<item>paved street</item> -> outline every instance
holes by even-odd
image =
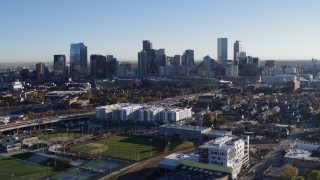
[[[278,146],[268,154],[265,157],[262,161],[255,165],[249,170],[245,176],[239,178],[242,180],[247,180],[258,179],[259,175],[263,173],[270,165],[276,166],[280,166],[282,163],[283,159],[282,150],[286,149],[289,143],[289,140],[284,140],[280,142],[279,146]]]

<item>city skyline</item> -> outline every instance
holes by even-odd
[[[239,39],[244,45],[243,51],[253,56],[257,56],[261,59],[285,59],[308,60],[320,57],[317,44],[320,40],[320,36],[316,36],[320,26],[317,22],[320,16],[318,9],[320,2],[311,0],[306,2],[284,0],[280,2],[276,1],[261,2],[251,1],[246,1],[239,3],[235,1],[222,2],[216,1],[205,1],[201,3],[194,1],[166,1],[147,3],[143,0],[135,1],[96,1],[92,2],[78,1],[70,1],[66,2],[62,1],[46,2],[35,0],[30,2],[16,1],[7,1],[1,2],[0,11],[0,22],[3,26],[0,34],[1,44],[0,62],[53,62],[53,54],[65,54],[69,63],[69,48],[71,43],[83,42],[88,48],[88,56],[92,54],[113,54],[121,61],[138,61],[137,53],[142,50],[141,40],[151,40],[154,49],[164,48],[168,56],[181,55],[187,49],[194,49],[195,60],[200,60],[207,55],[217,60],[217,39],[223,37],[228,38],[228,59],[232,61],[233,53],[233,43]]]

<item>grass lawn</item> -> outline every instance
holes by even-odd
[[[35,154],[31,152],[23,152],[25,153],[15,154],[11,156],[18,159],[20,159],[24,160],[32,156],[33,155]]]
[[[81,153],[94,154],[107,155],[113,157],[130,160],[137,161],[147,158],[163,151],[165,144],[161,141],[153,139],[151,140],[147,138],[142,137],[126,136],[116,136],[109,138],[100,140],[87,144],[80,144],[73,146],[70,150],[71,152],[76,153],[80,152]]]
[[[169,150],[172,151],[178,151],[186,148],[193,147],[194,145],[194,143],[190,141],[184,140],[172,140],[174,141],[170,142]]]
[[[11,179],[11,174],[15,174],[13,179],[44,179],[47,175],[52,173],[52,168],[49,168],[49,172],[47,167],[46,166],[38,165],[31,164],[18,159],[8,157],[0,156],[0,179]]]
[[[69,162],[58,159],[56,159],[56,168],[55,165],[55,159],[53,158],[49,158],[49,159],[42,163],[40,164],[45,166],[49,165],[52,169],[53,167],[53,171],[63,171],[72,167],[71,166],[69,163]]]
[[[41,134],[40,139],[49,140],[53,141],[57,139],[58,141],[62,141],[62,138],[66,139],[64,140],[76,139],[81,137],[81,134],[79,133],[70,132],[68,133],[53,133],[42,135]]]

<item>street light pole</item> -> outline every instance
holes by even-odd
[[[83,123],[82,125],[82,137],[83,135]]]

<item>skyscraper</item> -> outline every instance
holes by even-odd
[[[85,80],[87,77],[87,73],[88,69],[87,64],[87,47],[82,43],[78,43],[76,44],[71,44],[70,51],[70,71],[72,78],[73,81],[78,82],[81,80]]]
[[[179,74],[180,72],[181,60],[181,56],[180,55],[176,55],[175,54],[174,59],[173,65],[175,69],[175,74]]]
[[[146,62],[146,70],[147,74],[153,74],[157,72],[158,70],[158,66],[156,60],[156,50],[152,49],[152,43],[148,40],[144,40],[143,43],[143,50],[146,51],[147,55]]]
[[[212,59],[211,58],[208,54],[207,56],[203,57],[203,69],[208,71],[212,71],[213,69],[213,64],[214,60]]]
[[[139,52],[138,55],[138,74],[139,78],[143,78],[147,76],[147,52],[144,50],[143,50]]]
[[[39,82],[44,82],[47,77],[48,73],[48,69],[45,65],[45,64],[40,62],[36,64],[36,80]]]
[[[155,50],[155,61],[157,68],[154,70],[159,72],[159,68],[162,66],[168,65],[166,63],[166,58],[165,49],[157,49],[159,50]]]
[[[102,55],[91,55],[90,58],[90,75],[94,78],[106,78],[106,57]]]
[[[106,70],[107,78],[112,78],[116,73],[116,71],[118,64],[117,58],[113,57],[113,55],[107,55],[106,58]]]
[[[242,52],[242,42],[237,40],[234,44],[234,59],[233,57],[234,63],[235,65],[239,64],[240,52]]]
[[[144,40],[143,43],[143,50],[148,50],[152,49],[152,43],[148,40]]]
[[[65,73],[66,67],[66,56],[64,55],[54,55],[54,75],[57,76],[62,76],[60,77],[65,78],[66,72]]]
[[[184,54],[182,56],[182,61],[183,69],[184,73],[188,76],[190,72],[192,69],[193,67],[194,69],[194,50],[192,50],[188,49],[190,50],[185,50]]]
[[[218,61],[221,65],[225,66],[227,65],[228,57],[228,47],[227,38],[218,38],[217,42],[218,42],[217,50],[217,54],[218,58],[217,56]]]

